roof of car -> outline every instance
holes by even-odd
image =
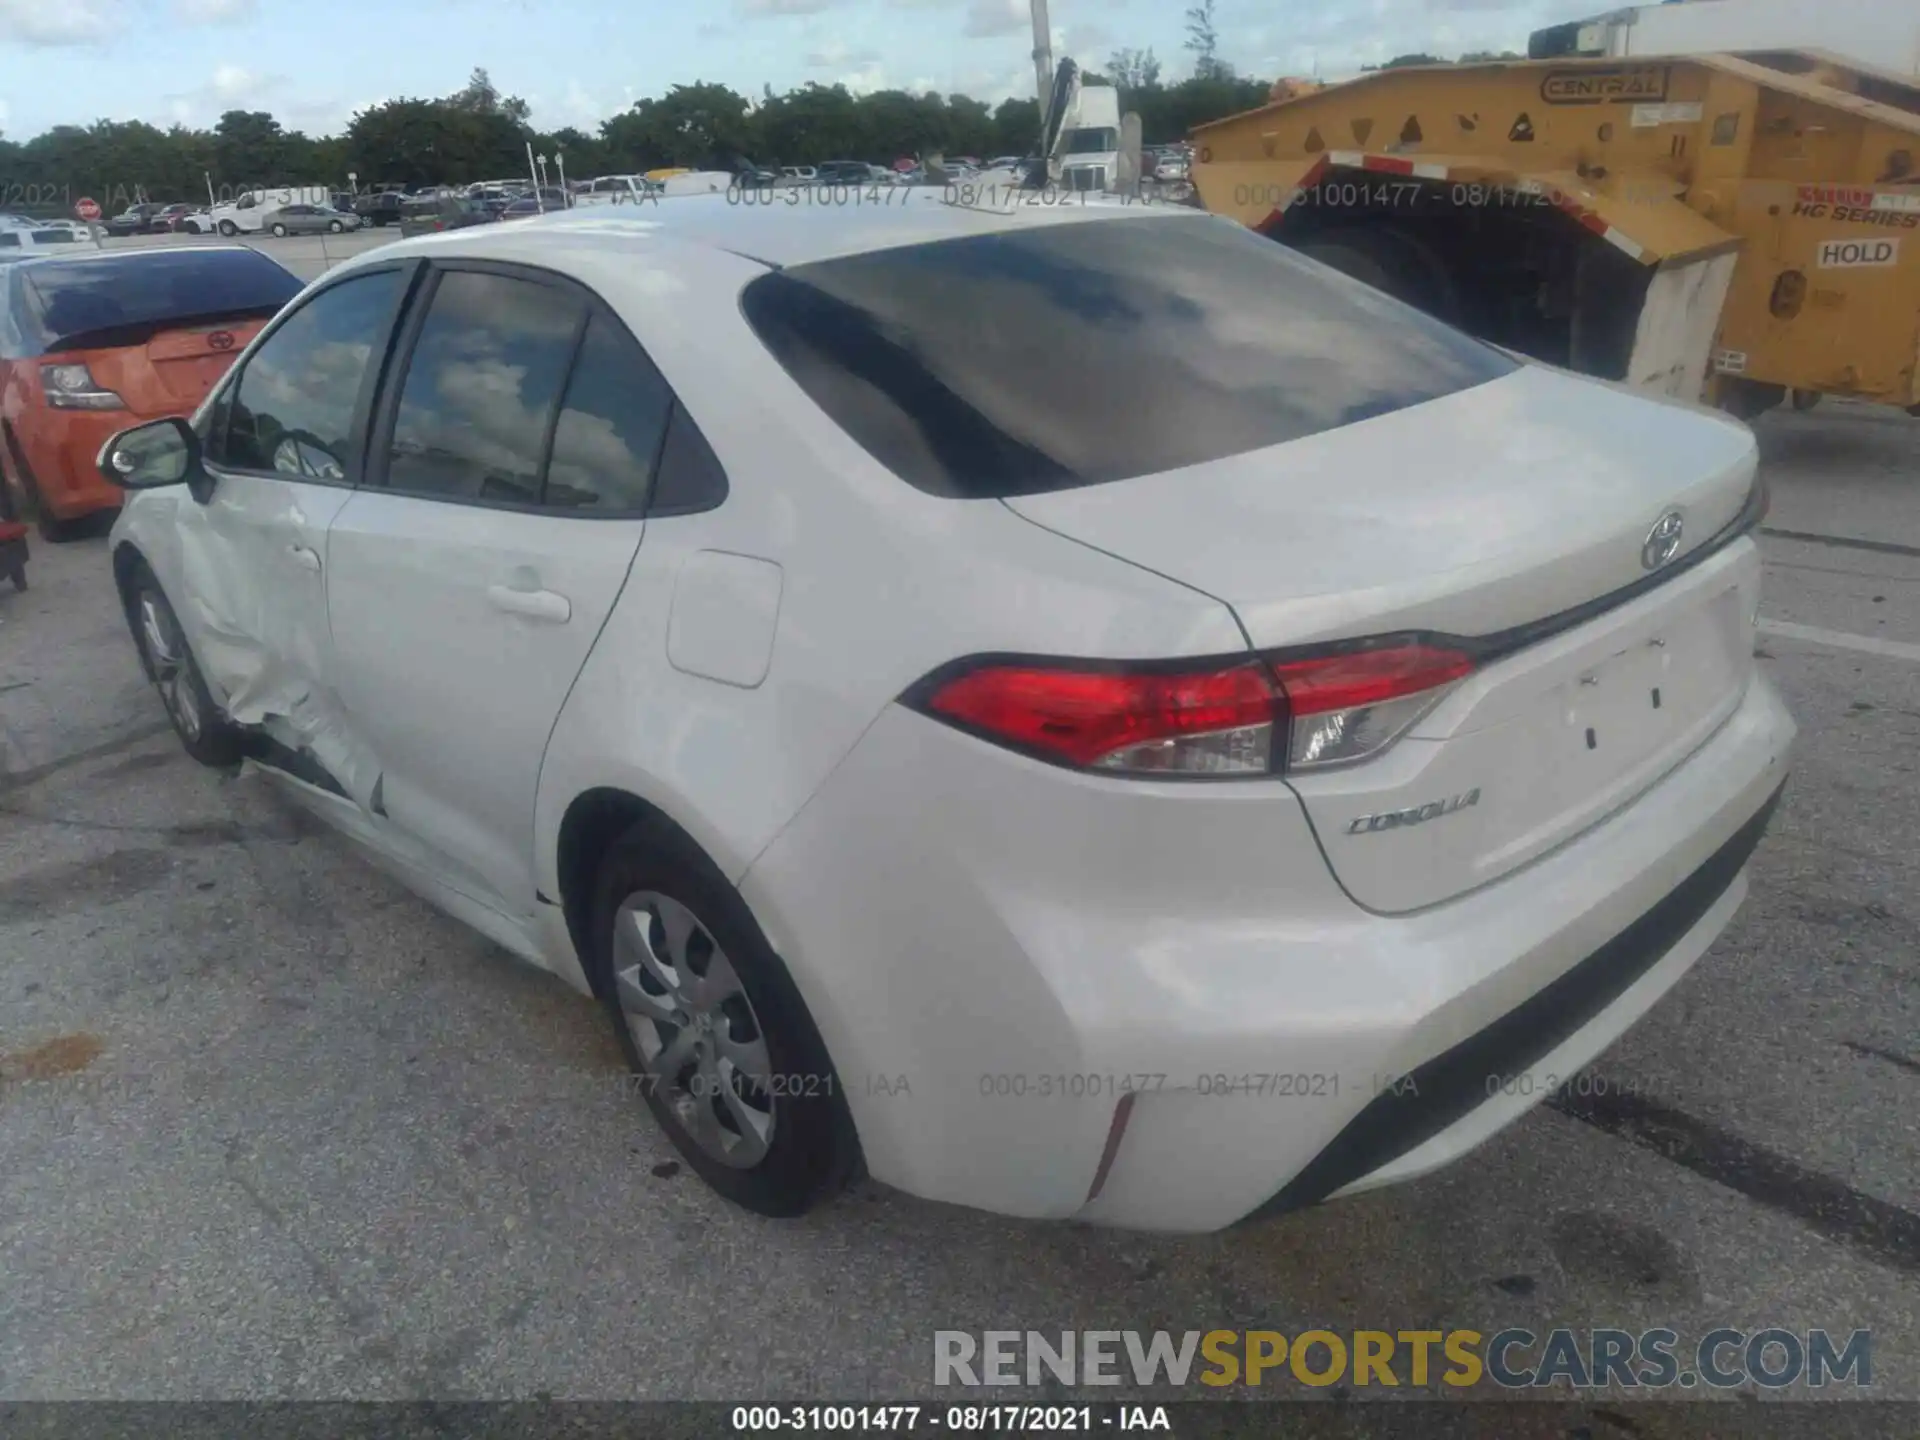
[[[1006,188],[990,192],[995,204],[950,204],[940,189],[903,187],[857,204],[747,202],[740,196],[721,194],[681,197],[624,207],[586,207],[554,213],[503,230],[485,226],[398,241],[412,251],[449,248],[506,259],[535,259],[559,230],[571,241],[603,238],[610,247],[659,237],[734,253],[777,268],[907,245],[1041,226],[1136,217],[1201,217],[1203,212],[1170,204],[1128,203],[1106,197],[1052,194],[1044,203],[1020,203]],[[383,256],[397,253],[397,246],[379,248]]]
[[[84,260],[96,261],[105,260],[122,261],[154,256],[177,256],[184,253],[201,254],[215,251],[222,252],[253,251],[253,247],[236,244],[214,244],[189,247],[160,246],[120,249],[93,248],[84,246],[64,247],[49,247],[42,252],[37,252],[29,259],[22,258],[17,264],[38,266]]]

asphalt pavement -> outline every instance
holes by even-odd
[[[1453,1169],[1417,1183],[1209,1238],[1166,1238],[1001,1219],[912,1199],[868,1183],[801,1222],[769,1222],[727,1207],[686,1171],[627,1086],[603,1017],[590,1003],[429,908],[282,803],[259,777],[216,775],[185,758],[139,675],[98,540],[34,548],[31,591],[0,603],[0,1398],[899,1398],[928,1392],[935,1330],[1623,1327],[1872,1330],[1874,1394],[1920,1399],[1920,419],[1833,403],[1757,422],[1774,491],[1760,657],[1803,726],[1792,782],[1753,867],[1752,898],[1707,959],[1597,1067],[1633,1100],[1538,1110]],[[312,266],[338,257],[339,241],[259,242]]]

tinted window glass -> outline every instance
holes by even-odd
[[[655,515],[685,514],[715,508],[727,497],[728,481],[715,453],[682,405],[675,401],[648,514]]]
[[[565,383],[584,304],[565,290],[493,274],[456,271],[443,274],[413,351],[395,415],[387,482],[393,489],[444,496],[533,505],[540,500],[540,466],[549,427]]]
[[[747,319],[795,380],[861,445],[909,483],[934,494],[975,498],[1042,492],[1166,471],[1249,452],[1417,404],[1504,375],[1515,366],[1496,351],[1224,218],[1162,216],[1059,224],[899,248],[789,268],[754,280],[743,294]]]
[[[345,280],[318,294],[280,325],[248,360],[227,409],[224,428],[216,415],[211,438],[215,459],[235,467],[330,480],[346,479],[354,410],[368,369],[383,348],[405,276],[391,269]]]
[[[549,507],[639,511],[644,507],[672,401],[667,384],[635,342],[602,316],[590,321],[555,429],[543,500]]]
[[[36,267],[26,282],[36,319],[49,341],[122,328],[189,323],[218,317],[274,314],[300,291],[303,283],[276,262],[249,248],[152,250],[72,259]]]

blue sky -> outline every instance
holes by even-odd
[[[109,118],[207,125],[228,108],[267,109],[290,128],[335,134],[357,108],[398,95],[437,96],[461,88],[474,65],[487,67],[500,91],[528,98],[537,126],[593,125],[639,98],[694,79],[723,82],[754,96],[766,82],[779,91],[814,80],[868,90],[890,86],[967,93],[988,100],[1033,93],[1027,0],[301,0],[0,0],[0,133],[22,140],[54,124]],[[1245,73],[1340,75],[1396,54],[1524,47],[1531,28],[1612,8],[1602,0],[1216,0],[1222,56]],[[1056,51],[1098,66],[1119,46],[1154,48],[1170,80],[1190,73],[1191,57],[1183,49],[1185,0],[1049,0]]]

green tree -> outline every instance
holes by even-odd
[[[997,155],[1009,154],[1024,157],[1034,154],[1040,142],[1040,117],[1038,100],[1030,98],[1010,98],[1002,101],[994,111],[994,142],[989,148]]]
[[[1233,79],[1232,67],[1219,58],[1215,11],[1216,0],[1197,0],[1187,9],[1185,18],[1187,37],[1184,47],[1195,55],[1194,78],[1208,81]]]
[[[665,97],[643,99],[602,124],[601,135],[612,163],[637,170],[671,166],[733,170],[741,157],[751,157],[759,137],[747,98],[718,83],[698,82],[691,85],[675,85]]]
[[[1113,84],[1130,96],[1157,89],[1160,84],[1161,65],[1152,48],[1144,50],[1120,49],[1110,57],[1107,73]]]
[[[265,184],[282,178],[288,156],[288,138],[278,122],[269,112],[232,110],[221,116],[215,127],[214,163],[220,177],[235,185]]]

